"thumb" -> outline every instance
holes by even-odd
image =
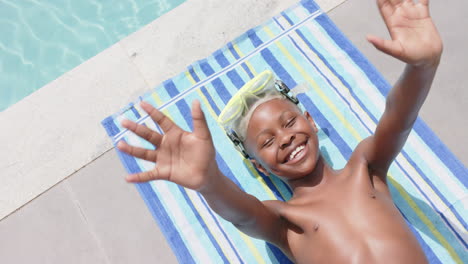
[[[373,44],[375,48],[391,56],[399,58],[401,55],[403,50],[401,44],[397,41],[390,40],[386,40],[376,36],[372,35],[367,35],[367,40],[372,44]]]
[[[205,116],[201,108],[200,103],[198,100],[194,100],[192,104],[192,112],[193,126],[194,134],[198,137],[204,139],[210,139],[211,135],[209,130]]]

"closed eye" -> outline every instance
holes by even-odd
[[[262,146],[262,148],[271,146],[273,142],[273,139],[275,138],[268,138],[270,139],[266,140]]]
[[[297,117],[295,117],[291,119],[286,123],[286,127],[288,127],[288,128],[293,126],[295,124],[296,118]]]

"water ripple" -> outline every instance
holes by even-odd
[[[135,31],[186,0],[131,0],[109,1],[87,0],[24,0],[20,1],[6,0],[0,0],[0,111],[68,71],[118,41],[122,38]]]

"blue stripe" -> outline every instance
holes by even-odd
[[[443,213],[439,212],[438,212],[439,214],[442,218],[444,220],[455,235],[460,241],[461,243],[465,248],[466,249],[468,249],[468,245],[467,244],[461,236],[456,230],[450,223],[446,218]],[[464,226],[464,227],[466,231],[466,226]]]
[[[410,175],[399,163],[395,163],[409,180],[410,180],[417,189],[423,196],[431,205],[431,206],[430,210],[425,210],[422,212],[430,218],[434,219],[435,221],[435,217],[430,217],[427,215],[430,214],[431,210],[435,211],[446,224],[454,233],[456,237],[460,240],[460,243],[466,247],[467,246],[465,242],[456,231],[452,226],[450,222],[446,219],[440,211],[436,209],[436,208],[432,202],[428,197],[421,189]],[[411,196],[415,202],[417,203],[419,208],[423,207],[425,204],[417,199],[414,199],[414,197],[407,192],[407,194]],[[434,240],[438,240],[434,237],[433,238]],[[426,235],[430,236],[432,235],[428,234]],[[440,227],[437,229],[440,230]],[[462,220],[462,224],[463,226],[463,222]],[[435,227],[435,223],[433,223],[434,225]]]
[[[218,78],[214,81],[217,81],[216,90],[216,92],[221,96],[219,97],[223,97],[223,93],[227,93],[225,94],[229,99],[230,101],[231,96],[227,91],[225,87],[223,82]],[[270,189],[274,192],[278,199],[284,200],[284,198],[281,193],[272,182],[270,178],[268,177],[263,177],[263,178]],[[211,75],[214,71],[213,70],[207,61],[200,61],[202,70],[207,76]]]
[[[228,49],[234,57],[234,58],[239,59],[240,59],[240,56],[234,48],[233,44],[230,42],[227,44],[228,48]],[[254,75],[250,70],[249,68],[244,61],[243,63],[242,61],[241,66],[248,75],[249,75],[250,79],[254,78]]]
[[[236,87],[240,88],[241,87],[245,84],[244,80],[241,78],[235,69],[232,70],[227,72],[227,75],[228,77],[235,86]],[[225,67],[226,67],[231,64],[229,62],[223,53],[222,53],[215,55],[215,58],[219,65],[224,68]]]
[[[110,116],[101,121],[102,126],[104,127],[108,136],[112,138],[120,132],[119,128],[115,125],[113,116]]]
[[[257,170],[266,183],[268,187],[272,190],[276,197],[276,198],[284,201],[286,200],[284,195],[283,195],[279,189],[277,189],[275,185],[271,179],[267,176],[266,176]],[[230,77],[228,73],[228,77],[232,80],[231,81],[235,86],[239,88],[243,86],[245,83],[240,77],[238,78],[235,76],[239,76],[237,72],[234,73],[236,74],[231,77]],[[223,67],[227,66],[228,62],[226,58],[225,58],[223,53],[223,56],[219,55],[219,59],[217,59],[218,63]],[[282,181],[280,181],[283,186],[284,186],[288,196],[292,196],[292,191],[289,186]],[[249,67],[243,67],[244,71],[250,76],[254,76],[248,68]],[[232,48],[231,52],[233,52],[234,56],[238,58],[239,56],[236,51]]]
[[[367,114],[372,119],[374,123],[379,123],[376,119],[372,114],[367,108],[365,104],[359,99],[349,85],[334,69],[325,59],[312,45],[297,28],[296,32],[306,43],[309,48],[320,58],[333,73],[336,76],[340,79],[349,91],[353,97]],[[327,82],[336,92],[347,105],[361,123],[367,130],[371,134],[374,132],[365,124],[357,113],[352,108],[350,103],[339,91],[330,81],[318,68],[309,57],[297,44],[290,36],[288,36],[291,41],[294,45],[303,55],[316,70],[316,71],[320,73]],[[405,151],[401,151],[402,154],[415,169],[418,173],[431,188],[441,199],[446,205],[450,204],[446,198],[427,176],[426,176],[415,162],[411,158]],[[455,210],[450,209],[466,229],[466,225],[467,226],[464,220],[459,213]],[[288,18],[284,12],[282,14],[289,23],[293,23],[292,22],[289,17]],[[419,191],[424,194],[425,198],[430,202],[428,198],[422,191],[418,186]],[[445,221],[449,227],[453,230],[453,228],[449,222]],[[283,29],[279,22],[275,19],[274,19],[279,26]],[[459,234],[455,232],[458,238],[460,238]],[[433,203],[431,201],[431,205],[435,208]],[[436,211],[442,216],[442,215],[437,209]],[[462,240],[461,240],[463,244],[467,244]],[[406,174],[408,177],[409,175],[407,172]],[[410,180],[414,183],[413,179]]]
[[[313,51],[332,73],[339,79],[351,94],[355,100],[359,103],[360,106],[364,108],[374,122],[377,123],[378,121],[367,109],[366,107],[355,93],[349,84],[343,77],[343,76],[336,71],[330,64],[326,58],[315,48],[299,29],[295,31],[306,44],[309,48],[309,49]],[[310,64],[312,64],[316,71],[320,73],[327,82],[335,91],[342,99],[346,101],[345,99],[338,90],[325,75],[319,69],[311,59],[298,45],[292,38],[291,36],[288,36],[291,41],[294,45],[304,56],[308,60]],[[347,104],[352,111],[359,120],[363,123],[358,114],[352,109],[351,105],[348,101]],[[291,19],[283,12],[283,16],[289,23],[293,23]],[[275,19],[277,25],[284,29],[279,22]]]
[[[418,119],[414,126],[415,131],[417,132],[428,147],[431,148],[438,157],[452,172],[462,183],[466,187],[468,183],[468,171],[453,155],[440,141],[426,125],[425,123]],[[373,82],[382,94],[388,93],[389,86],[388,85],[375,70],[371,64],[358,52],[349,47],[350,45],[346,38],[344,38],[344,42],[338,45],[342,48],[346,48],[345,52],[353,59],[354,63],[363,69],[368,78]],[[441,261],[434,254],[429,247],[422,238],[412,225],[409,225],[415,235],[423,246],[424,250],[427,251],[426,254],[429,259],[431,263],[440,263]],[[108,135],[112,137],[119,133],[119,128],[116,126],[112,117],[109,117],[102,121],[102,124],[105,128]],[[213,109],[215,113],[219,113],[217,106],[213,99],[209,94],[207,89],[203,86],[201,89],[202,93],[206,96],[208,101],[210,105]],[[156,194],[149,193],[154,191],[149,184],[145,185],[141,188],[149,188],[149,191],[140,191],[140,187],[137,186],[144,199],[148,197],[155,197]],[[313,1],[307,0],[301,2],[302,5],[311,12],[315,11],[316,6]],[[319,56],[334,73],[342,82],[347,88],[350,87],[341,76],[335,73],[334,69],[330,67],[327,60],[322,59],[322,57],[319,53],[315,51]],[[443,214],[438,211],[437,212],[442,219],[460,240],[464,242],[455,231]],[[145,200],[153,215],[160,226],[162,226],[160,222],[158,221],[160,216],[156,219],[155,213],[160,211],[153,212],[158,205],[150,205],[148,201]],[[329,33],[330,30],[336,30],[332,27],[323,27],[333,39],[337,36],[341,34],[341,32],[333,33]],[[240,78],[235,69],[230,70],[232,71],[226,72],[229,78],[235,85],[235,82],[239,82],[234,75],[229,76],[229,72],[233,72]],[[190,110],[188,107],[182,110],[179,104],[177,102],[177,106],[185,118],[187,114],[190,117]],[[228,48],[235,58],[241,57],[237,54],[231,43],[228,43]],[[240,65],[248,75],[252,78],[253,76],[249,69],[243,61]],[[230,169],[227,164],[223,164],[224,168],[223,171],[228,171],[231,175],[227,176],[234,180],[238,181],[232,174]],[[348,89],[353,94],[353,96],[358,102],[365,111],[367,113],[369,113],[368,109],[362,106],[364,106],[357,96],[355,96],[352,89]],[[181,243],[184,247],[185,245],[182,241],[177,244],[177,251],[176,251],[173,243],[170,243],[177,256],[179,252]],[[434,206],[427,197],[421,190],[411,178],[410,179],[412,182],[420,192],[429,202],[434,209]],[[125,158],[121,158],[128,171],[127,162],[136,162],[132,157],[129,157],[133,159],[129,160]],[[414,162],[408,158],[407,158],[413,166],[424,179],[425,175],[421,173],[420,169],[415,165],[413,165]],[[298,98],[302,100],[305,106],[305,101],[309,101],[308,105],[312,108],[316,109],[310,99],[306,97],[308,99],[304,99]],[[220,66],[225,67],[229,66],[229,64],[226,64],[227,58],[223,57],[226,61],[221,62],[215,57]],[[342,146],[336,144],[332,137],[329,137],[335,145],[338,146],[339,151],[343,153]],[[220,164],[222,159],[218,153],[216,153],[217,155],[218,164]],[[402,169],[400,164],[397,164],[401,170],[404,174],[408,175],[408,173]],[[293,77],[289,76],[289,83],[294,83]],[[361,63],[368,64],[368,68],[365,68],[360,65]],[[375,123],[376,118],[371,114],[368,114]],[[178,236],[177,230],[172,226],[169,230],[176,232]],[[434,211],[429,211],[428,215],[436,215]],[[426,181],[432,188],[434,184],[430,181]],[[274,67],[278,66],[277,65],[273,67],[275,72],[282,70]],[[364,124],[360,118],[359,115],[355,114],[356,117]],[[455,215],[459,218],[458,212],[454,209]],[[302,38],[306,40],[307,45],[311,44],[306,38]],[[332,86],[328,79],[326,79],[329,84],[336,90],[335,86]],[[382,85],[376,85],[375,82],[382,82]],[[428,207],[424,202],[417,200],[418,204],[423,203]],[[220,228],[224,236],[226,237],[224,230]],[[326,127],[321,125],[317,119],[317,124],[322,127]],[[402,152],[405,157],[409,155],[405,152]],[[164,209],[163,204],[159,204],[160,208]],[[276,255],[274,251],[270,249],[271,252],[279,259]],[[133,107],[131,109],[136,116],[135,110]],[[264,55],[262,50],[262,57],[267,61]],[[184,257],[183,262],[185,263],[188,261]],[[338,139],[344,142],[338,134]],[[165,233],[166,238],[170,241],[167,234]],[[317,109],[317,114],[318,112],[321,116],[321,112]],[[440,227],[437,229],[443,228],[439,221]],[[438,190],[437,189],[433,188],[437,194]],[[461,223],[466,229],[466,224]],[[192,258],[189,263],[194,263]],[[120,157],[123,153],[118,152]],[[181,261],[181,257],[178,256],[179,261]],[[270,56],[276,60],[272,54]],[[338,93],[342,99],[343,98],[340,93]],[[344,98],[344,103],[345,102],[349,103]],[[348,146],[345,142],[343,146]],[[240,187],[242,188],[240,184],[236,183]],[[216,218],[214,216],[213,218],[217,222]],[[169,223],[172,224],[172,223],[169,218]],[[167,230],[163,230],[163,232],[168,232]],[[434,237],[432,236],[428,233],[429,237]],[[450,167],[447,163],[451,163]],[[411,208],[407,208],[405,209],[411,210]],[[227,239],[231,245],[232,246],[229,239]],[[321,22],[322,26],[325,23]],[[211,213],[212,214],[211,210],[207,210]],[[237,251],[234,250],[237,256]],[[191,258],[193,257],[190,254],[189,256]],[[342,155],[346,157],[345,153]],[[297,32],[301,33],[298,29]],[[157,198],[154,199],[158,202]],[[406,219],[405,215],[402,216]],[[286,77],[281,79],[287,79]],[[466,243],[464,243],[464,244],[466,248]],[[280,263],[284,263],[281,260]],[[217,79],[222,83],[221,80]],[[441,197],[446,198],[443,196],[439,196]],[[335,40],[336,44],[338,42]],[[309,58],[306,56],[307,60]],[[371,75],[374,77],[369,77]],[[189,122],[191,127],[191,122]],[[168,218],[166,213],[166,218]],[[445,227],[444,229],[448,231]],[[319,115],[316,116],[319,118]],[[277,74],[278,76],[281,74]],[[375,76],[372,74],[376,74]],[[364,125],[368,129],[368,128]]]
[[[284,195],[279,191],[273,183],[270,177],[266,176],[259,172],[259,173],[267,185],[270,190],[275,194],[276,198],[284,201],[285,199]],[[241,87],[245,83],[240,77],[236,71],[232,70],[227,74],[232,83],[237,87]],[[284,260],[289,260],[284,254],[275,247],[269,249],[275,254],[273,255],[278,259],[279,263],[285,263]],[[224,68],[229,64],[227,60],[223,54],[217,54],[216,59],[220,66]],[[210,69],[210,65],[206,62],[205,69]],[[292,193],[290,188],[286,188],[290,192],[289,197]],[[198,76],[194,76],[194,79],[198,79]],[[236,183],[239,187],[241,183]],[[234,176],[235,181],[237,182],[237,180]],[[223,160],[221,163],[225,164]],[[193,74],[196,75],[195,71]],[[210,72],[205,73],[209,74]],[[218,158],[222,159],[221,157]]]
[[[230,78],[232,82],[235,86],[239,88],[243,86],[245,83],[242,79],[238,80],[237,78]],[[276,197],[282,200],[286,200],[284,196],[280,191],[275,188],[274,189],[270,187],[270,189],[274,192]],[[281,180],[280,179],[281,184],[285,187],[284,188],[287,192],[288,196],[292,196],[292,191],[290,187],[286,183]],[[247,74],[252,78],[255,76],[253,75],[248,67],[242,67]],[[261,173],[259,171],[259,173],[269,186],[272,185],[274,186],[273,182],[270,183],[265,180],[266,177],[269,181],[271,181],[269,177],[267,177]],[[239,56],[235,50],[233,49],[232,44],[229,49],[237,59]],[[218,61],[222,67],[225,67],[221,64],[225,63],[227,63],[222,60]]]
[[[133,104],[131,108],[131,109],[136,118],[139,119],[141,116],[137,110],[135,108]]]
[[[216,158],[218,166],[229,179],[230,179],[238,186],[244,191],[243,187],[234,175],[229,167],[225,162],[221,155],[216,151]],[[198,75],[193,71],[189,71],[193,79],[198,82],[200,79]],[[213,106],[217,108],[212,108],[218,116],[219,114],[219,110],[214,102],[213,101]],[[208,92],[205,93],[208,95]],[[215,111],[217,110],[218,112]]]
[[[448,202],[446,198],[434,185],[431,180],[427,178],[423,172],[420,169],[408,155],[408,154],[402,151],[403,156],[405,157],[417,172],[431,188],[442,201],[447,205],[447,209],[451,211],[456,217],[460,222],[465,229],[467,229],[467,224],[458,212],[457,210],[452,210],[452,208],[450,208],[451,203]],[[442,216],[442,214],[439,210],[438,211],[434,205],[422,191],[420,188],[420,191],[424,194],[425,198],[429,201],[434,209],[438,214]],[[410,176],[411,181],[413,182],[415,186],[419,187]],[[448,221],[445,221],[452,229],[454,228],[451,225]],[[467,246],[465,242],[462,240],[465,246],[466,247]],[[400,167],[402,166],[396,162]]]
[[[413,225],[407,218],[405,214],[397,207],[398,210],[405,220],[406,223],[409,227],[419,242],[426,256],[431,264],[442,263],[439,259],[434,253],[434,252],[431,248],[425,241],[418,232]]]
[[[274,56],[268,49],[265,49],[260,52],[264,59],[271,67],[279,77],[281,79],[286,83],[292,83],[291,87],[295,87],[295,82],[289,74],[277,60]],[[300,100],[304,106],[308,106],[314,110],[312,110],[314,118],[320,127],[333,127],[326,118],[324,118],[320,112],[308,97],[299,95]],[[352,153],[352,151],[349,147],[337,133],[331,129],[330,136],[331,141],[335,144],[346,159],[349,159]],[[259,46],[262,42],[254,32],[249,35],[250,39],[255,46]],[[400,167],[404,171],[407,176],[409,174]],[[412,181],[414,180],[409,177]],[[428,198],[425,196],[426,200]],[[451,225],[447,223],[449,226]]]
[[[226,104],[230,99],[231,98],[229,93],[226,89],[220,78],[219,77],[214,79],[211,83],[215,88],[220,97],[223,101]],[[206,76],[209,76],[215,73],[215,72],[208,63],[207,60],[200,60],[199,63],[200,67]]]
[[[190,113],[190,109],[187,104],[184,100],[179,100],[176,104],[184,119],[189,126],[189,127],[193,129],[193,123],[191,117],[186,113]],[[204,230],[208,237],[212,243],[216,250],[227,264],[227,260],[224,255],[219,245],[214,238],[214,237],[210,230],[204,226]],[[170,96],[176,96],[179,92],[174,84],[171,80],[167,80],[169,81],[164,82],[164,88],[166,89]],[[194,214],[202,225],[206,223],[200,218],[200,217],[197,211],[194,207],[192,203],[188,198],[185,190],[179,186],[180,190],[187,202],[191,208]]]
[[[216,152],[216,160],[219,168],[223,173],[223,174],[236,184],[242,191],[246,191],[245,190],[242,186],[242,185],[238,180],[233,173],[231,169],[218,152]]]
[[[238,186],[244,191],[244,189],[241,184],[234,175],[229,167],[224,160],[220,154],[216,151],[216,158],[218,166],[223,173],[224,174]],[[198,82],[200,79],[198,75],[193,71],[189,71],[193,79]],[[213,105],[218,109],[217,113],[214,108],[212,108],[218,116],[219,114],[219,110],[214,102],[213,101]],[[208,95],[208,92],[205,93]]]
[[[177,185],[181,193],[184,198],[186,203],[187,203],[193,212],[196,218],[205,232],[207,234],[209,239],[215,248],[218,254],[223,260],[224,263],[229,263],[229,262],[223,252],[210,230],[206,224],[206,223],[200,215],[194,205],[187,193],[185,189],[179,185]]]
[[[139,192],[160,228],[166,239],[168,240],[171,247],[178,260],[179,263],[195,263],[194,259],[188,250],[179,233],[173,224],[171,220],[165,210],[157,195],[151,187],[149,183],[145,183],[141,184],[136,184],[137,189]]]
[[[357,97],[353,90],[354,89],[349,89],[349,85],[329,64],[318,51],[314,49],[312,45],[298,29],[296,32],[306,43],[309,48],[318,55],[319,58],[324,61],[327,66],[343,83],[347,87],[349,91],[356,100],[361,107],[375,123],[378,123],[376,119],[373,115],[367,108],[365,104]],[[403,149],[401,152],[402,154],[416,170],[421,177],[422,177],[441,199],[445,204],[449,205],[450,203],[447,199],[428,177],[425,175],[419,167]],[[368,131],[369,133],[373,133],[362,120],[358,114],[354,111],[350,104],[347,100],[330,82],[326,76],[319,71],[319,70],[307,55],[297,44],[291,37],[289,37],[293,43],[296,47],[303,55],[323,76],[327,81],[331,87],[333,87],[337,94],[346,102],[350,109],[364,126]],[[462,224],[466,229],[466,223],[460,215],[456,210],[451,210],[457,218]],[[288,22],[292,23],[290,19],[283,13]],[[446,221],[452,230],[453,228],[450,223]],[[275,20],[280,27],[281,25]]]
[[[293,264],[293,262],[279,249],[274,245],[267,242],[266,243],[267,247],[269,250],[278,261],[278,263],[283,264]]]
[[[188,263],[195,263],[195,262],[191,254],[187,248],[179,233],[173,224],[160,200],[159,200],[157,195],[151,187],[149,183],[142,183],[138,184],[134,184],[139,192],[160,228],[166,239],[168,240],[171,247],[179,262]],[[116,149],[118,156],[128,173],[132,174],[142,172],[134,157],[126,154]],[[110,130],[114,131],[119,129],[113,123],[108,125]]]
[[[217,115],[219,115],[220,111],[220,110],[217,106],[212,97],[208,92],[205,86],[201,86],[200,89],[203,94],[206,98],[211,107],[216,114]],[[193,79],[197,82],[201,81],[200,80],[196,74],[192,66],[191,66],[187,69],[189,69],[189,72]]]
[[[237,250],[237,249],[232,243],[225,231],[224,228],[221,228],[221,224],[219,222],[217,218],[213,213],[213,211],[206,202],[205,200],[200,193],[197,192],[198,195],[203,204],[213,219],[218,227],[220,227],[219,229],[222,233],[224,237],[229,244],[230,246],[233,250],[238,260],[242,263],[244,263]]]
[[[387,95],[391,87],[383,78],[374,67],[353,44],[349,42],[346,38],[331,20],[326,15],[320,15],[315,19],[320,23],[327,33],[348,55],[352,59],[354,63],[360,67],[369,79],[379,90],[385,97]],[[457,177],[459,181],[463,183],[466,189],[468,186],[468,170],[461,163],[439,139],[425,123],[418,118],[413,127],[413,128],[425,143],[438,157],[453,174]]]
[[[216,150],[216,159],[218,166],[229,179],[233,180],[233,182],[239,186],[241,186],[237,179],[236,179],[228,167],[229,173],[224,173],[226,172],[225,168],[227,167],[224,161]],[[206,233],[221,257],[224,259],[225,263],[228,263],[226,258],[221,249],[219,244],[215,240],[213,235],[207,226],[203,226]],[[188,197],[184,189],[179,186],[179,187],[187,202],[189,204],[200,223],[206,224],[201,218],[194,207],[192,203]],[[217,220],[214,216],[213,218],[217,226],[222,232],[229,244],[231,248],[242,263],[242,261],[236,249],[232,244]],[[178,93],[177,89],[171,81],[167,81],[164,86],[168,92],[171,96]],[[181,100],[176,103],[178,105],[179,111],[183,112],[185,110],[189,108],[185,100]],[[192,128],[192,118],[184,114],[183,116],[186,122]],[[200,80],[194,71],[192,76],[196,80]],[[213,216],[211,212],[211,208],[207,207],[207,211]]]
[[[202,90],[201,91],[208,101],[209,104],[218,117],[220,113],[220,109],[217,106],[213,99],[207,90],[205,86],[202,86],[200,90]]]
[[[210,82],[213,78],[218,78],[225,72],[229,69],[234,69],[240,63],[246,60],[255,54],[257,50],[253,50],[240,60],[235,63],[211,76],[194,86],[182,92],[158,108],[161,110],[184,98],[187,95],[191,93],[201,85],[201,84]],[[296,28],[321,14],[321,12],[317,11],[316,14],[311,14],[305,19],[289,29],[283,32],[274,38],[269,40],[264,46],[266,47],[269,44],[285,35],[295,28]],[[113,138],[116,142],[129,130],[125,129]],[[137,120],[137,123],[141,123],[148,118],[148,114]]]
[[[268,49],[265,49],[260,52],[266,63],[268,63],[278,77],[291,87],[297,86],[296,83],[289,74]],[[316,107],[308,97],[299,95],[300,100],[304,106],[309,106],[314,114],[314,119],[320,127],[325,127],[332,128],[331,124],[328,121]],[[351,150],[341,137],[334,129],[330,129],[330,134],[329,138],[338,148],[342,154],[347,160],[351,155],[352,151]],[[258,37],[254,31],[249,31],[249,38],[255,47],[257,47],[263,43]]]
[[[427,125],[421,118],[417,118],[413,128],[422,139],[427,146],[433,151],[436,156],[444,163],[463,185],[465,189],[468,188],[468,170],[454,155],[447,147]]]
[[[303,7],[310,13],[312,13],[318,10],[319,8],[319,6],[313,1],[307,0],[303,0],[300,2]]]
[[[304,107],[306,107],[309,112],[313,114],[312,115],[317,124],[322,128],[329,128],[329,138],[335,145],[343,155],[347,159],[349,159],[352,153],[352,151],[346,143],[341,137],[334,129],[333,127],[311,100],[310,98],[302,94],[299,94],[298,97]],[[270,50],[266,49],[261,51],[262,58],[267,62],[278,77],[285,82],[288,86],[293,87],[297,85],[290,75],[278,61],[271,52]],[[259,46],[262,42],[258,37],[255,32],[250,32],[249,37],[252,42],[254,46]]]
[[[193,130],[193,123],[191,118],[191,111],[190,109],[184,100],[176,101],[176,105],[184,119],[186,119],[187,123],[191,130],[192,128]],[[179,94],[179,92],[176,87],[172,80],[168,80],[163,83],[164,87],[170,96],[173,97]]]
[[[397,162],[395,162],[411,181],[422,194],[431,205],[432,207],[431,209],[436,211],[439,216],[454,233],[459,240],[466,248],[467,246],[466,242],[461,238],[460,234],[456,231],[452,225],[445,217],[434,205],[428,197],[415,182],[409,175],[407,171],[403,170],[402,166]],[[445,196],[439,191],[430,179],[426,176],[415,162],[411,158],[405,151],[401,151],[402,154],[415,169],[418,173],[431,188],[441,199],[446,205],[450,204],[447,200]],[[307,44],[327,65],[332,72],[341,79],[343,79],[335,71],[327,62],[319,52],[314,49],[310,43],[302,34],[299,30],[295,30]],[[337,93],[347,104],[351,110],[368,131],[372,133],[371,129],[365,124],[356,112],[352,109],[350,104],[345,97],[343,97],[339,91],[329,82],[330,86],[334,88]],[[372,119],[377,124],[376,120],[374,117],[363,103],[359,99],[355,94],[352,89],[348,88],[355,99],[362,108]],[[463,226],[466,228],[466,223],[462,217],[457,210],[450,208],[449,210],[453,213]],[[321,73],[318,69],[313,63],[310,59],[295,42],[291,39],[297,49],[301,51],[301,52],[316,69]],[[342,80],[346,87],[350,86],[343,80]],[[290,21],[288,17],[285,18]],[[325,75],[321,74],[325,77],[326,79]]]
[[[278,200],[284,201],[286,200],[286,196],[282,193],[281,192],[272,181],[270,177],[265,175],[259,171],[257,169],[257,171],[260,175],[268,187],[275,195]],[[288,197],[292,195],[292,193],[290,193],[285,195],[289,196]]]

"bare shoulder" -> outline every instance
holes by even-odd
[[[265,205],[266,209],[267,208],[272,212],[279,216],[283,215],[282,214],[282,213],[287,205],[287,203],[279,200],[266,200],[261,202]]]

